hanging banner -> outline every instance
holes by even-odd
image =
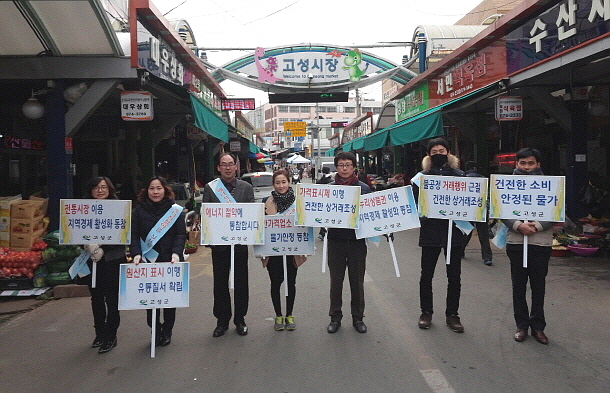
[[[264,208],[264,204],[260,203],[203,203],[201,209],[201,245],[263,244],[265,239],[264,232],[265,219]]]
[[[490,175],[490,218],[560,222],[565,222],[565,176],[507,175]]]
[[[420,227],[420,223],[411,185],[367,194],[360,196],[359,226],[356,230],[356,238],[361,239]]]
[[[189,263],[185,262],[171,263],[162,263],[121,264],[119,280],[119,310],[149,309],[156,308],[170,308],[189,307]]]
[[[486,215],[486,206],[488,187],[488,179],[479,177],[467,177],[422,175],[420,180],[419,195],[419,213],[422,217],[482,222],[487,220]]]
[[[263,245],[253,245],[254,256],[296,255],[313,255],[315,251],[313,231],[313,227],[299,227],[295,226],[295,215],[274,215],[265,217],[265,240]]]
[[[90,244],[131,244],[131,201],[127,200],[92,199],[61,199],[60,206],[59,244]]]
[[[307,184],[299,183],[297,186],[296,209],[296,225],[301,226],[343,228],[349,228],[354,229],[358,228],[360,191],[361,187],[317,184]]]

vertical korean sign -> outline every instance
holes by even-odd
[[[201,245],[231,245],[240,244],[244,245],[253,244],[263,244],[265,239],[264,234],[264,204],[260,203],[203,203],[201,209],[202,226],[201,233]]]
[[[541,176],[529,175],[525,176],[509,175],[491,175],[490,194],[490,218],[519,220],[565,222],[565,176]]]
[[[61,199],[60,206],[59,244],[66,244],[131,244],[131,201],[121,200],[93,199]]]
[[[293,255],[312,255],[315,253],[313,231],[313,227],[301,227],[295,226],[295,215],[273,215],[265,217],[265,241],[263,245],[254,245],[253,247],[255,256]]]
[[[314,184],[307,184],[299,183],[297,187],[296,210],[296,225],[301,226],[321,227],[344,228],[349,228],[354,229],[358,228],[360,192],[360,187]]]
[[[121,264],[119,280],[119,310],[189,307],[189,263],[180,262],[178,263],[142,263],[138,265],[128,264]]]
[[[423,175],[421,181],[419,191],[419,215],[431,218],[471,221],[486,221],[487,186],[488,182],[487,178],[469,177],[439,176]]]

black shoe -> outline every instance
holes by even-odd
[[[241,336],[244,336],[248,334],[248,328],[245,323],[239,323],[238,325],[237,323],[236,330],[237,334]]]
[[[107,340],[103,342],[98,351],[99,354],[105,353],[111,351],[117,344],[117,339],[115,336],[115,338],[111,340]]]
[[[358,320],[353,322],[353,325],[356,331],[360,333],[366,333],[367,331],[367,327],[362,320]]]
[[[172,335],[171,333],[163,333],[161,336],[159,343],[160,346],[166,346],[170,344]]]
[[[332,334],[337,332],[339,329],[341,325],[341,322],[339,321],[331,321],[327,328],[327,332]]]
[[[223,336],[228,329],[228,327],[226,326],[220,326],[220,325],[216,327],[213,332],[213,337],[218,337]]]
[[[103,340],[97,336],[96,336],[91,345],[91,348],[98,348],[102,346],[103,342]]]

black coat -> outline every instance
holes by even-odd
[[[420,220],[421,225],[420,229],[419,246],[424,247],[447,247],[447,242],[448,226],[449,220],[421,217]],[[464,176],[464,172],[454,167],[446,166],[441,167],[432,167],[428,170],[421,173],[425,175],[456,176]],[[466,246],[468,238],[454,223],[452,231],[452,246]]]
[[[140,255],[142,254],[140,239],[145,240],[149,232],[174,203],[174,200],[165,199],[158,203],[154,203],[147,199],[135,207],[132,213],[132,232],[130,250],[131,256]],[[181,261],[183,261],[183,255],[186,238],[187,236],[184,211],[182,212],[177,220],[157,242],[152,248],[159,253],[157,261],[162,262],[169,262],[173,253],[179,255]]]

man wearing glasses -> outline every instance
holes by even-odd
[[[327,233],[328,239],[328,263],[330,275],[330,307],[329,314],[331,321],[327,328],[328,333],[336,333],[341,325],[342,313],[342,291],[346,267],[347,269],[351,295],[351,310],[353,326],[360,333],[367,333],[367,328],[363,321],[365,304],[364,295],[364,280],[366,264],[367,247],[365,239],[356,239],[355,230],[343,228],[329,228]],[[338,171],[331,185],[356,186],[361,186],[361,195],[371,192],[369,186],[358,180],[356,173],[356,158],[352,152],[339,152],[333,161]]]
[[[203,202],[219,203],[224,202],[251,203],[255,202],[253,186],[248,183],[236,178],[236,157],[230,153],[222,153],[219,158],[217,169],[221,177],[205,185],[202,198]],[[211,246],[212,254],[214,285],[213,291],[214,297],[213,313],[217,320],[217,325],[213,332],[213,337],[222,337],[227,330],[232,316],[231,299],[228,281],[229,281],[231,254],[231,246],[217,245]],[[234,316],[233,320],[238,334],[243,337],[249,332],[244,319],[247,312],[249,299],[248,278],[248,247],[244,245],[234,245]]]

